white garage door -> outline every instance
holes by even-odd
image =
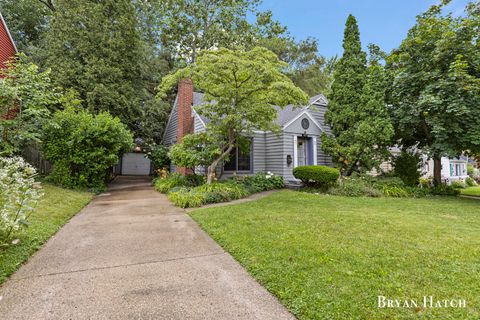
[[[149,175],[150,173],[151,161],[145,157],[145,154],[141,153],[125,153],[122,158],[122,175]]]

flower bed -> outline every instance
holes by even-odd
[[[252,176],[237,176],[225,181],[217,182],[210,184],[204,184],[203,177],[194,175],[186,176],[182,176],[174,173],[163,179],[159,179],[155,181],[155,189],[160,192],[167,194],[169,199],[177,206],[184,208],[193,207],[198,207],[207,204],[231,201],[242,198],[254,193],[270,190],[283,188],[283,178],[270,173],[258,173]]]

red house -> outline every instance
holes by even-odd
[[[0,20],[1,18],[0,27],[0,68],[3,69],[7,68],[7,62],[13,58],[17,52],[17,49],[7,26],[3,17],[0,12]]]
[[[3,17],[0,12],[0,69],[6,69],[8,61],[15,57],[16,52],[17,54],[17,49],[7,26]],[[15,107],[7,109],[7,113],[0,116],[0,118],[9,120],[14,118],[18,112],[18,106],[13,106]],[[4,78],[4,75],[0,73],[0,78]]]

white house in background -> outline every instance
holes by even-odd
[[[442,180],[448,183],[458,180],[464,180],[468,177],[467,170],[468,158],[463,156],[458,157],[460,158],[455,158],[441,157],[441,164],[442,168],[441,170]],[[422,177],[428,178],[429,177],[433,177],[434,174],[433,169],[434,168],[433,159],[428,159],[428,156],[423,156]]]

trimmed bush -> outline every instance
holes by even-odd
[[[57,111],[52,118],[43,128],[42,149],[45,158],[53,163],[53,170],[49,178],[53,182],[67,187],[74,188],[104,189],[106,182],[110,176],[110,169],[119,161],[119,155],[133,147],[133,138],[131,133],[119,119],[105,112],[95,115],[83,110],[77,111],[71,107],[63,111]]]
[[[327,187],[333,185],[337,181],[340,176],[340,173],[338,169],[333,168],[325,166],[302,166],[294,168],[293,173],[294,177],[300,180],[307,185],[319,187]]]
[[[394,172],[395,176],[397,176],[408,186],[417,186],[419,182],[420,176],[419,169],[421,165],[421,160],[419,154],[407,152],[402,150],[401,154],[393,159]]]

